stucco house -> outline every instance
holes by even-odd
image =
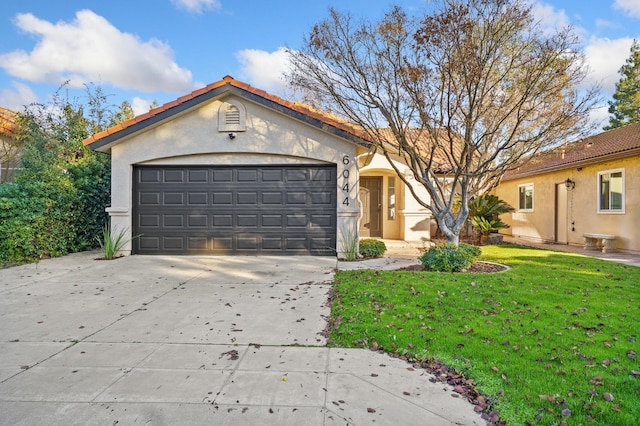
[[[614,236],[615,240],[611,242],[617,249],[640,253],[640,140],[640,123],[635,123],[586,138],[572,143],[568,143],[538,155],[518,169],[506,174],[494,193],[515,208],[515,212],[505,215],[502,219],[511,227],[500,232],[538,242],[554,242],[562,244],[583,245],[585,234],[601,234]]]
[[[299,254],[343,256],[348,240],[364,236],[413,241],[429,240],[430,213],[416,201],[384,157],[372,151],[372,143],[360,130],[337,118],[302,104],[287,101],[227,76],[221,80],[91,137],[83,142],[92,149],[110,154],[112,161],[112,196],[109,211],[113,230],[125,230],[135,238],[125,251],[140,254],[251,254],[276,255]],[[422,199],[429,200],[423,188],[416,188]]]
[[[0,183],[8,182],[12,179],[15,172],[19,166],[21,150],[19,145],[15,142],[15,137],[17,113],[6,108],[0,107]]]

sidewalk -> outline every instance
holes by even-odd
[[[634,266],[640,267],[640,255],[622,251],[611,253],[602,253],[601,251],[593,250],[586,250],[581,246],[570,245],[566,244],[546,243],[537,243],[523,239],[504,235],[504,242],[507,243],[543,249],[578,254],[586,256],[593,257]]]
[[[417,258],[421,253],[422,248],[429,245],[431,243],[410,242],[395,240],[382,240],[388,248],[383,258],[369,260],[358,262],[340,262],[340,269],[365,269],[369,268],[378,269],[396,269],[413,264],[418,264]],[[538,243],[505,235],[504,238],[504,243],[513,244],[549,250],[572,253],[593,257],[634,266],[640,267],[640,254],[636,254],[624,251],[620,251],[613,253],[604,253],[594,250],[586,250],[581,246],[563,244],[547,243]]]

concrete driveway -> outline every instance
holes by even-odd
[[[453,397],[450,386],[429,382],[429,374],[400,360],[366,350],[328,348],[323,334],[330,311],[327,304],[337,260],[326,257],[204,257],[132,256],[112,261],[98,261],[96,252],[76,254],[0,271],[0,424],[24,425],[115,424],[328,425],[339,424],[468,425],[485,424],[464,399]]]

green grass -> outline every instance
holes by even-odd
[[[505,424],[569,424],[636,425],[640,416],[640,361],[638,340],[640,332],[640,268],[572,254],[510,246],[488,246],[483,248],[482,259],[509,265],[510,271],[494,274],[460,274],[402,271],[341,271],[336,274],[335,297],[332,310],[330,345],[349,347],[375,347],[419,361],[439,360],[476,383],[476,391],[488,396]]]

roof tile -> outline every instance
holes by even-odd
[[[196,90],[175,100],[153,109],[143,114],[126,121],[103,132],[100,132],[82,141],[85,145],[89,145],[99,141],[109,135],[115,134],[136,124],[141,123],[155,116],[210,92],[225,85],[229,85],[251,93],[289,109],[318,120],[333,127],[346,132],[356,137],[368,140],[367,135],[358,127],[353,125],[330,114],[316,110],[311,107],[299,103],[295,103],[288,101],[259,89],[253,87],[246,83],[239,81],[228,75],[221,80],[210,84],[205,87]]]
[[[632,154],[640,149],[640,123],[635,123],[585,138],[575,142],[565,144],[547,151],[540,153],[519,168],[504,175],[506,180],[543,173],[547,171],[572,167],[577,164],[594,163],[610,156],[623,156],[627,153]]]

